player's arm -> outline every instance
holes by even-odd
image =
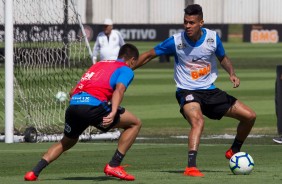
[[[155,58],[156,56],[157,58],[157,56],[154,49],[152,49],[148,51],[143,53],[143,54],[140,55],[136,64],[133,68],[134,70],[142,66],[147,63],[151,60]]]
[[[117,112],[118,108],[121,103],[123,99],[124,94],[126,90],[126,88],[124,84],[120,83],[119,82],[116,86],[116,88],[113,93],[111,103],[112,107],[112,111],[110,112],[108,116],[104,117],[103,118],[103,126],[106,126],[112,123]]]
[[[224,48],[222,43],[218,35],[216,35],[216,40],[217,48],[215,52],[216,55],[220,63],[222,68],[229,74],[230,81],[233,83],[233,87],[236,88],[240,85],[240,81],[238,77],[236,76],[235,71],[232,64],[231,60],[226,56]]]
[[[152,49],[140,55],[137,63],[135,67],[133,68],[134,70],[143,65],[147,63],[156,57],[162,55],[172,55],[176,53],[175,46],[174,37],[172,36],[170,37],[164,41],[160,43],[155,47]]]
[[[128,67],[122,67],[118,69],[112,74],[112,76],[110,80],[110,84],[111,86],[114,90],[111,101],[112,106],[112,110],[109,115],[103,118],[103,125],[106,126],[113,122],[115,116],[117,112],[118,108],[121,103],[123,99],[124,94],[126,90],[131,83],[134,77],[134,74],[132,70]]]
[[[224,57],[218,57],[219,60],[221,65],[229,75],[230,80],[233,84],[233,87],[236,88],[240,85],[240,79],[236,76],[234,68],[230,59],[225,55]]]

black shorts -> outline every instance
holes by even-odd
[[[102,103],[102,104],[98,106],[82,105],[70,105],[67,109],[65,115],[65,124],[64,133],[67,137],[72,138],[77,138],[82,134],[84,130],[90,126],[94,126],[98,129],[104,132],[108,131],[119,122],[120,118],[120,114],[124,114],[125,110],[123,107],[119,107],[115,117],[113,123],[106,127],[102,126],[102,123],[103,117],[107,116],[111,111],[111,106],[106,103]]]
[[[232,105],[234,104],[237,99],[236,98],[217,88],[216,89],[208,90],[183,90],[183,89],[176,91],[176,97],[178,102],[180,106],[180,110],[181,114],[185,117],[183,113],[183,106],[188,103],[193,102],[198,102],[200,105],[203,114],[209,118],[212,119],[221,119]]]

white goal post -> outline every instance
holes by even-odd
[[[5,34],[5,41],[5,73],[5,135],[6,135],[5,139],[5,143],[13,143],[13,137],[14,127],[13,120],[14,109],[13,104],[14,106],[13,100],[14,102],[13,89],[13,72],[14,74],[13,67],[13,2],[8,0],[5,4]]]
[[[1,88],[0,98],[5,98],[5,104],[0,103],[0,121],[5,115],[5,133],[0,133],[0,141],[4,140],[8,143],[23,141],[31,142],[44,141],[57,141],[61,138],[64,126],[64,116],[65,110],[68,105],[68,100],[60,101],[55,98],[56,94],[60,91],[67,93],[77,82],[85,71],[92,65],[91,56],[91,49],[78,12],[74,0],[1,0],[0,7],[5,5],[5,53],[4,62],[5,68],[0,64],[0,74],[5,72],[5,97]],[[80,140],[105,139],[117,139],[120,134],[118,130],[111,133],[104,134],[94,128],[88,128],[80,138]],[[0,33],[3,21],[3,17],[0,12]],[[0,87],[4,88],[3,83],[0,82]],[[1,48],[1,37],[0,39],[0,50]],[[0,75],[0,80],[4,76]],[[2,131],[3,125],[0,129]]]

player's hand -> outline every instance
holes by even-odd
[[[110,125],[112,123],[113,123],[115,115],[116,114],[112,112],[107,115],[108,116],[103,117],[103,121],[102,125],[106,127]]]
[[[239,87],[240,83],[240,79],[235,75],[231,75],[233,76],[230,76],[230,79],[233,84],[233,88],[235,88]]]

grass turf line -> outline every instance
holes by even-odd
[[[242,151],[247,151],[254,159],[255,164],[254,171],[249,175],[243,176],[233,175],[229,169],[228,162],[224,157],[224,153],[231,144],[202,144],[199,150],[197,163],[200,170],[205,174],[204,178],[187,177],[182,174],[187,162],[187,144],[141,144],[137,143],[132,147],[122,163],[131,165],[125,169],[129,172],[137,177],[134,183],[143,184],[163,184],[172,183],[176,184],[197,183],[202,183],[206,184],[215,183],[219,184],[224,183],[238,183],[242,184],[253,183],[259,184],[270,183],[275,184],[281,183],[282,177],[281,168],[282,170],[281,153],[281,146],[274,144],[263,145],[257,144],[253,145],[247,144],[242,147]],[[79,143],[72,149],[62,155],[58,160],[47,167],[41,174],[39,178],[41,183],[55,184],[80,183],[84,184],[89,183],[102,183],[111,184],[120,183],[120,180],[110,177],[106,177],[103,172],[103,167],[110,159],[116,148],[116,142],[110,143]],[[19,144],[6,144],[0,143],[0,161],[1,165],[0,170],[0,179],[1,183],[9,184],[24,183],[23,178],[24,174],[34,166],[40,158],[42,154],[51,144],[49,143],[27,144],[23,143]]]

